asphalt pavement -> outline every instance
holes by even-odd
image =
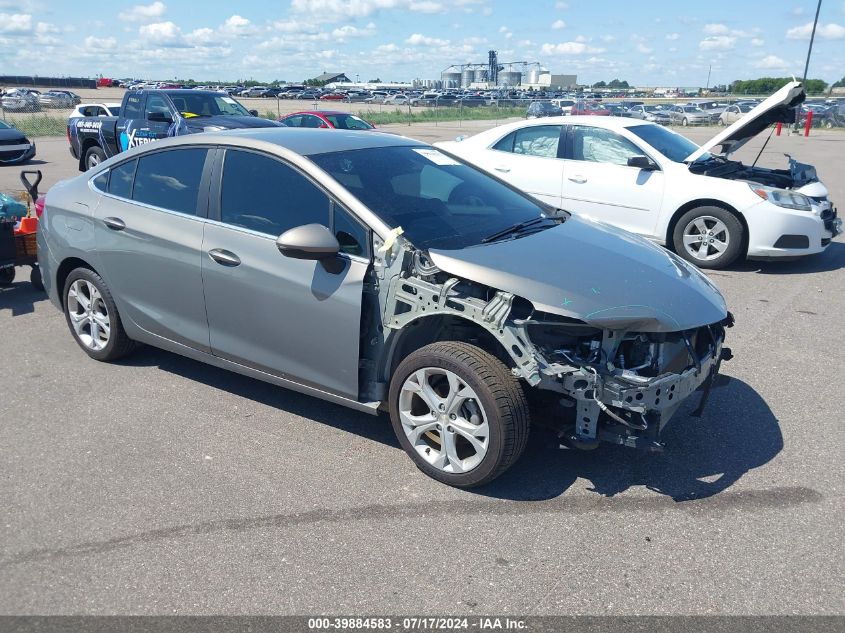
[[[522,460],[499,480],[474,492],[451,489],[421,475],[399,447],[386,417],[372,417],[150,348],[112,366],[89,360],[75,344],[60,313],[23,279],[0,292],[0,614],[314,614],[318,613],[463,614],[845,614],[843,536],[843,442],[845,246],[840,236],[824,254],[789,263],[742,263],[710,274],[737,318],[727,342],[736,357],[722,368],[732,381],[713,392],[703,418],[691,418],[698,396],[686,401],[666,430],[667,452],[654,456],[608,445],[587,453],[558,449],[553,437],[534,432]],[[845,201],[845,134],[833,132],[804,138],[773,137],[760,163],[783,166],[783,151],[817,166],[835,201]],[[77,173],[64,138],[37,141],[46,185]],[[455,127],[396,127],[427,142],[473,130]],[[18,168],[0,167],[0,191],[16,183]],[[688,135],[699,142],[714,130],[692,130]],[[752,160],[762,140],[741,155]]]

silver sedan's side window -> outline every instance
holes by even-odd
[[[630,157],[645,154],[637,146],[617,133],[601,128],[586,126],[573,126],[572,130],[573,150],[573,159],[578,160],[613,164],[626,166]]]
[[[303,225],[315,223],[330,227],[329,197],[301,172],[275,158],[247,151],[227,150],[224,162],[220,206],[221,222],[245,228],[277,237],[289,229]]]

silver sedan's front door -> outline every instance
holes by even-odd
[[[212,353],[234,362],[357,400],[358,392],[359,342],[363,280],[370,264],[366,257],[344,253],[329,262],[294,259],[280,254],[275,242],[282,231],[308,223],[333,224],[330,198],[301,172],[271,156],[240,150],[227,150],[219,195],[218,221],[208,221],[203,240],[202,270]]]

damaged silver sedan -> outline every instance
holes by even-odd
[[[130,150],[49,191],[39,236],[39,261],[50,298],[64,313],[75,342],[92,358],[111,362],[145,343],[373,414],[387,409],[400,443],[420,469],[439,481],[462,488],[485,484],[505,472],[523,453],[531,424],[552,427],[569,446],[588,449],[604,441],[642,449],[661,449],[660,431],[685,399],[701,388],[700,409],[728,351],[724,346],[725,328],[733,324],[721,294],[698,269],[645,239],[550,207],[448,154],[412,140],[391,135],[288,129],[262,129],[180,137]]]

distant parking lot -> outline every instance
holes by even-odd
[[[60,312],[23,280],[0,292],[0,410],[4,476],[0,482],[0,503],[5,510],[0,555],[1,612],[23,614],[104,613],[388,613],[839,614],[843,613],[841,527],[845,518],[842,408],[845,320],[845,246],[840,235],[824,254],[796,262],[744,263],[710,274],[737,319],[727,341],[736,357],[722,369],[733,380],[713,393],[703,419],[689,418],[698,398],[687,401],[671,423],[666,454],[654,456],[609,446],[587,453],[559,450],[553,437],[535,432],[523,459],[497,482],[469,493],[446,487],[418,473],[399,447],[386,417],[374,418],[150,348],[115,366],[92,362],[75,346]],[[845,134],[834,130],[771,138],[758,164],[783,167],[786,152],[816,166],[835,203],[845,202]],[[63,137],[40,139],[34,167],[45,172],[44,188],[79,173]],[[486,129],[494,120],[382,128],[430,142]],[[0,192],[19,188],[18,167],[0,167]],[[738,157],[752,162],[766,139],[761,136],[742,149]],[[706,141],[716,128],[683,130],[693,141]]]

